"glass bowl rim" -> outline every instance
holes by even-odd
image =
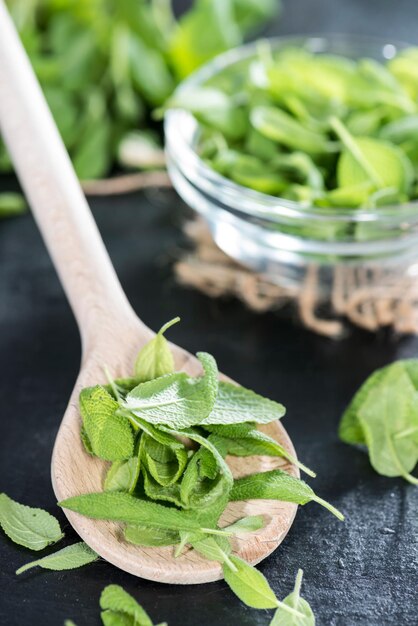
[[[234,196],[239,196],[246,201],[241,207],[241,212],[277,223],[277,218],[307,218],[320,222],[387,222],[397,225],[407,219],[415,218],[418,222],[418,200],[375,208],[318,207],[259,192],[239,184],[223,176],[214,170],[202,160],[191,143],[183,133],[183,122],[186,117],[198,124],[193,115],[185,110],[177,109],[168,109],[165,114],[164,126],[167,151],[171,151],[180,157],[179,161],[186,165],[188,170],[197,172],[200,177],[208,182],[215,197],[220,196],[226,191]],[[241,45],[218,55],[198,69],[180,83],[175,93],[179,93],[201,85],[227,68],[256,54],[260,41],[268,41],[273,47],[279,47],[288,43],[302,44],[313,48],[313,52],[327,51],[327,47],[334,43],[350,45],[357,44],[364,46],[378,46],[383,50],[386,46],[390,47],[391,53],[387,58],[393,58],[398,52],[414,45],[401,41],[389,40],[383,37],[341,33],[319,33],[305,34],[301,33],[264,38]]]

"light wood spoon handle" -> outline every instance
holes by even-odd
[[[2,0],[0,0],[0,129],[48,249],[51,255],[79,325],[84,352],[109,334],[109,326],[128,324],[136,318],[121,287],[97,228],[67,152],[13,23]],[[76,126],[73,133],[79,132]]]

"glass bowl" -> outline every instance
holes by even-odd
[[[342,264],[352,267],[388,268],[392,276],[394,268],[400,267],[402,272],[417,273],[418,247],[418,202],[367,209],[334,209],[331,214],[327,209],[309,206],[261,193],[242,186],[222,176],[210,168],[198,155],[196,149],[199,133],[199,126],[193,115],[185,111],[172,109],[167,112],[165,120],[166,150],[168,169],[174,186],[186,203],[204,217],[216,243],[226,254],[255,271],[268,276],[271,281],[286,286],[297,286],[305,282],[307,268],[314,266],[320,271],[319,287],[322,292],[333,282],[333,268]],[[395,56],[407,44],[391,43],[377,39],[343,35],[327,35],[306,37],[281,37],[270,40],[273,52],[289,45],[303,48],[315,54],[330,53],[354,59],[368,57],[383,62]],[[202,86],[221,73],[246,67],[257,54],[257,43],[252,43],[222,54],[195,73],[180,86],[179,90]]]

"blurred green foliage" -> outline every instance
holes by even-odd
[[[100,178],[108,175],[117,157],[119,143],[131,130],[150,127],[152,109],[163,104],[180,80],[213,56],[241,43],[245,36],[268,20],[279,9],[279,0],[195,0],[187,13],[177,20],[173,13],[170,0],[7,0],[8,5],[79,177],[83,179]],[[4,148],[0,145],[0,170],[7,171],[12,167]]]

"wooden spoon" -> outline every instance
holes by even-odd
[[[74,495],[101,491],[107,464],[86,454],[80,440],[79,392],[82,387],[104,382],[103,364],[107,365],[114,377],[128,376],[132,373],[134,360],[139,349],[154,335],[135,315],[122,290],[68,156],[24,50],[4,5],[0,0],[0,128],[37,222],[67,295],[80,329],[82,344],[82,360],[80,372],[56,438],[51,467],[53,488],[59,501]],[[187,584],[202,583],[222,578],[222,570],[218,563],[206,560],[192,550],[174,560],[172,548],[140,548],[122,540],[119,524],[92,520],[70,511],[64,511],[72,526],[85,542],[101,556],[118,567],[137,576],[161,582]],[[222,524],[230,523],[248,514],[265,514],[266,526],[260,531],[236,540],[236,553],[253,564],[262,560],[280,544],[291,526],[297,507],[291,503],[258,500],[230,504],[223,515]],[[228,458],[235,477],[281,467],[298,477],[298,469],[281,460],[266,457]],[[194,376],[202,372],[196,358],[179,347],[172,345],[177,368]],[[291,454],[295,455],[291,441],[281,424],[276,422],[263,429],[283,445]]]

